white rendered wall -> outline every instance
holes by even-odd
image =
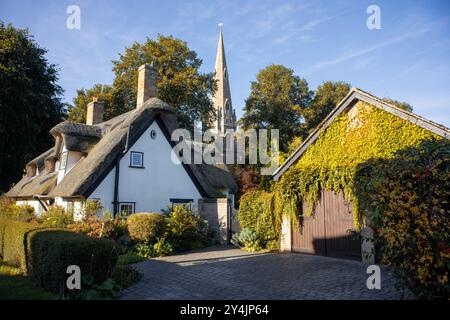
[[[114,167],[107,176],[103,180],[89,197],[90,200],[95,199],[95,200],[99,199],[103,208],[102,211],[108,211],[113,214],[114,208],[113,204],[114,198],[115,171]]]
[[[118,202],[135,202],[135,212],[159,212],[170,204],[169,198],[193,199],[195,205],[201,197],[199,192],[183,166],[173,163],[171,159],[171,153],[172,149],[170,144],[165,137],[156,120],[150,126],[123,157],[120,162],[119,188],[118,197]],[[129,167],[131,151],[144,152],[144,169]],[[152,139],[150,135],[151,130],[156,130],[156,138]]]

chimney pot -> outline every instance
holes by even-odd
[[[103,118],[104,106],[103,102],[98,101],[98,97],[94,97],[92,101],[88,104],[87,108],[86,123],[88,125],[94,125],[103,122]]]
[[[153,65],[145,64],[139,67],[138,72],[138,79],[137,102],[137,108],[141,107],[145,101],[153,97],[157,97],[157,70]]]

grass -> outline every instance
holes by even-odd
[[[23,275],[19,268],[0,262],[0,300],[53,300],[58,298],[54,295],[46,291],[35,284],[32,279]]]

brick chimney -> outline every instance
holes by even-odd
[[[94,97],[92,102],[90,102],[87,106],[86,124],[89,125],[94,125],[103,122],[103,118],[104,106],[103,102],[98,101],[98,98]]]
[[[137,102],[137,108],[140,108],[144,103],[147,99],[157,96],[157,69],[149,64],[144,64],[139,67],[138,72],[138,79]]]

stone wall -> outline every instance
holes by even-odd
[[[212,199],[206,198],[208,199],[200,199],[199,201],[198,210],[200,214],[204,219],[208,221],[208,227],[214,234],[216,241],[221,244],[227,244],[229,241],[229,234],[230,224],[229,213],[230,203],[229,199],[225,198]]]

